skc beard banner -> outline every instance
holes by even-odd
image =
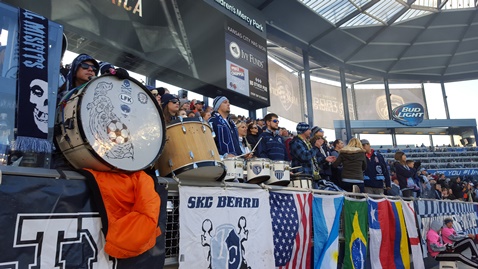
[[[269,200],[269,193],[264,190],[239,189],[233,188],[226,189],[220,188],[180,187],[180,207],[179,211],[180,221],[180,244],[179,268],[221,268],[228,269],[251,268],[275,268],[274,261],[274,250]]]

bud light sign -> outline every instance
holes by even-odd
[[[392,119],[400,123],[401,124],[409,126],[415,126],[419,124],[423,121],[424,115],[424,109],[422,105],[418,103],[408,103],[410,104],[405,104],[397,107],[393,109],[392,114]]]

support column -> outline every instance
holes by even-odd
[[[442,79],[441,84],[441,85],[443,100],[446,114],[446,118],[449,119],[450,119],[450,116],[448,104],[446,92],[444,81]],[[453,146],[455,146],[453,135],[450,135],[450,139],[452,147]]]
[[[425,105],[425,108],[424,108],[426,112],[427,118],[430,119],[430,114],[429,116],[427,101],[423,83],[421,83],[422,93]],[[433,140],[432,135],[429,135],[430,142],[433,147]]]
[[[249,110],[249,117],[252,119],[256,119],[256,110],[255,109],[253,110]]]
[[[392,116],[391,97],[388,80],[386,77],[384,80],[385,91],[387,104],[387,107],[389,120],[392,120]],[[395,128],[392,128],[391,131],[392,138],[392,142],[393,146],[397,146],[397,142]]]
[[[356,92],[354,86],[354,84],[351,84],[351,89],[352,99],[354,100],[352,100],[354,111],[354,120],[359,120],[358,116],[358,112],[356,98]]]
[[[342,96],[343,102],[344,118],[346,130],[346,134],[347,142],[352,138],[351,126],[350,121],[350,117],[348,107],[347,89],[345,76],[345,72],[343,68],[340,68],[340,77]]]
[[[304,75],[305,89],[306,97],[307,115],[307,119],[308,123],[311,127],[314,126],[313,104],[312,100],[311,87],[310,73],[309,56],[308,51],[303,51],[303,55]]]
[[[145,84],[151,86],[155,87],[156,83],[155,84],[155,79],[154,79],[150,77],[146,77],[145,80],[146,80]]]
[[[448,105],[446,91],[445,86],[443,81],[441,81],[441,85],[442,93],[443,100],[446,114],[446,119],[450,119],[450,117]]]

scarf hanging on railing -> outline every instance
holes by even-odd
[[[17,137],[15,143],[15,150],[35,152],[50,152],[52,147],[51,143],[47,140],[48,132],[48,51],[48,20],[42,16],[23,9],[19,9],[19,61],[18,86]]]

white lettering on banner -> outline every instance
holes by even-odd
[[[341,116],[343,117],[344,116],[343,109],[343,102],[336,101],[334,97],[330,96],[325,96],[321,97],[313,97],[313,108],[314,110],[318,110],[324,112],[328,112],[337,113]],[[353,104],[348,104],[349,110],[349,115],[350,113],[352,120],[354,117],[354,113]]]
[[[116,5],[119,7],[123,7],[126,11],[130,11],[130,13],[132,9],[132,14],[136,14],[140,17],[142,17],[142,0],[137,0],[137,1],[133,10],[133,8],[131,4],[130,6],[129,0],[112,0],[112,4]]]
[[[422,113],[413,112],[415,113],[407,112],[398,112],[400,113],[396,116],[401,118],[405,117],[412,118],[423,117],[424,113],[420,112]]]
[[[251,18],[245,14],[239,9],[223,0],[215,0],[216,4],[217,3],[232,13],[237,16],[248,24],[254,27],[262,32],[264,31],[264,27],[262,24]],[[111,0],[114,1],[116,0]]]
[[[45,61],[44,55],[45,53],[44,39],[46,35],[45,27],[41,24],[32,21],[24,20],[23,23],[23,28],[22,30],[24,34],[21,41],[24,45],[24,57],[30,60],[25,60],[22,64],[28,67],[33,68],[44,69],[45,67],[44,63]],[[39,15],[32,13],[28,11],[24,11],[24,17],[30,19],[37,18],[42,20],[46,20],[45,18]]]
[[[227,196],[218,196],[217,198],[216,207],[219,208],[229,207],[234,208],[259,208],[259,200],[256,198],[241,197]],[[187,208],[211,208],[214,204],[214,196],[192,196],[188,198]]]
[[[13,248],[34,248],[35,252],[29,261],[28,268],[38,268],[42,269],[61,268],[65,268],[67,264],[81,264],[85,258],[83,255],[67,255],[73,251],[64,251],[76,247],[80,247],[86,253],[91,253],[91,257],[87,257],[88,263],[87,268],[116,268],[116,260],[110,260],[108,255],[104,252],[105,239],[101,231],[101,220],[98,213],[92,213],[52,214],[18,214],[15,229],[13,244]],[[10,261],[12,262],[0,263],[0,266],[14,263],[18,264],[24,261]],[[28,266],[20,264],[18,267],[25,268]]]
[[[239,31],[235,29],[230,26],[227,26],[227,30],[235,36],[247,42],[258,49],[264,52],[266,52],[266,48],[262,45],[253,40],[247,36],[243,34]]]

